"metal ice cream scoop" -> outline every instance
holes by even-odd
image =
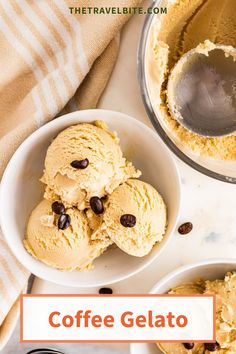
[[[236,131],[236,51],[233,47],[221,45],[215,45],[207,52],[200,52],[195,49],[191,50],[182,56],[173,69],[169,77],[167,88],[168,104],[171,115],[182,125],[192,132],[209,137],[217,137],[231,134]]]

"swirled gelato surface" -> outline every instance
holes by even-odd
[[[141,173],[130,163],[124,157],[119,144],[119,140],[116,134],[109,131],[105,123],[98,120],[95,124],[78,124],[70,127],[62,131],[54,140],[48,148],[45,160],[45,168],[42,180],[46,185],[45,199],[56,200],[59,198],[68,206],[77,206],[81,211],[89,205],[89,201],[92,196],[102,197],[112,192],[119,184],[124,182],[131,177],[139,177]],[[74,161],[82,161],[87,159],[89,165],[83,169],[76,168],[71,165]]]
[[[108,197],[102,221],[96,232],[92,235],[100,239],[109,238],[122,250],[127,253],[134,256],[141,257],[147,255],[156,243],[161,242],[165,233],[167,222],[167,213],[166,206],[161,195],[149,184],[137,179],[130,179],[121,185]],[[126,223],[122,223],[122,216],[128,216],[128,225],[131,217],[131,224],[129,228]]]
[[[28,224],[24,244],[29,253],[37,259],[52,267],[62,270],[82,270],[91,268],[93,260],[102,254],[106,249],[103,242],[98,240],[91,241],[91,230],[84,212],[80,211],[76,208],[67,208],[66,211],[70,218],[70,226],[63,230],[58,228],[58,222],[59,216],[52,212],[51,203],[47,200],[43,199],[32,212]]]

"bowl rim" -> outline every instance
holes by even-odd
[[[64,280],[53,279],[42,271],[40,262],[33,270],[33,274],[42,279],[65,286],[85,288],[97,287],[115,283],[126,279],[142,271],[158,258],[169,243],[172,237],[179,218],[181,207],[181,199],[182,195],[181,190],[181,182],[180,173],[176,163],[172,155],[158,135],[149,127],[140,121],[126,114],[116,111],[101,109],[88,109],[69,113],[55,119],[43,125],[27,137],[20,145],[10,159],[6,167],[1,181],[0,192],[0,223],[3,235],[9,247],[14,255],[23,266],[31,272],[32,272],[32,268],[24,256],[18,254],[11,236],[8,231],[8,225],[5,220],[4,202],[8,184],[7,177],[14,167],[14,161],[24,152],[25,146],[28,146],[40,136],[41,136],[46,132],[56,126],[59,126],[65,122],[68,127],[71,125],[81,123],[83,122],[83,115],[85,115],[84,119],[90,115],[96,115],[97,118],[108,115],[111,117],[115,115],[119,115],[121,119],[127,120],[138,126],[149,135],[150,135],[164,148],[175,171],[175,178],[177,187],[178,203],[175,213],[176,213],[175,220],[168,236],[163,244],[151,258],[146,260],[132,271],[128,271],[124,274],[120,274],[114,277],[112,276],[106,280],[102,280],[94,281],[88,284],[82,284],[77,283],[73,280],[63,281]]]
[[[156,114],[152,106],[148,91],[147,83],[145,73],[145,60],[143,59],[146,51],[147,40],[152,22],[153,18],[155,17],[155,13],[148,13],[145,18],[141,34],[139,43],[137,59],[138,73],[138,77],[139,87],[143,103],[147,114],[154,128],[158,134],[167,146],[178,158],[184,162],[189,166],[199,172],[207,176],[220,181],[232,184],[236,184],[236,177],[230,177],[210,170],[203,166],[199,164],[183,153],[171,139],[162,127]],[[162,0],[157,0],[152,3],[151,7],[157,6]]]
[[[153,294],[157,293],[158,289],[164,285],[167,282],[173,279],[177,276],[184,273],[188,272],[190,270],[209,265],[231,264],[235,264],[235,268],[236,266],[236,259],[230,258],[211,258],[213,259],[208,259],[184,265],[179,267],[173,271],[170,272],[160,279],[151,289],[149,293]]]

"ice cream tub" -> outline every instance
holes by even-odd
[[[183,161],[196,170],[206,175],[228,183],[236,183],[236,171],[235,167],[236,153],[236,137],[235,132],[229,135],[220,137],[206,137],[196,134],[185,128],[172,116],[168,107],[167,86],[169,76],[176,63],[187,52],[200,45],[205,46],[209,43],[236,47],[235,34],[235,20],[236,2],[229,0],[217,3],[213,0],[202,1],[198,0],[165,0],[154,2],[154,6],[167,6],[167,14],[147,15],[141,35],[138,59],[139,67],[139,79],[142,97],[146,110],[153,125],[159,135],[169,148]]]

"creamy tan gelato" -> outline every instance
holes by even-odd
[[[45,199],[56,200],[59,198],[64,202],[66,206],[76,206],[81,210],[88,206],[90,198],[93,196],[101,197],[111,193],[119,184],[124,182],[131,177],[140,177],[140,172],[135,169],[132,164],[124,158],[116,134],[108,131],[106,125],[102,122],[96,122],[95,125],[91,124],[80,124],[67,128],[58,135],[49,147],[46,155],[45,164],[45,168],[42,180],[46,185]],[[72,166],[73,162],[78,162],[86,160],[89,162],[85,168],[76,168]]]
[[[142,181],[134,179],[129,179],[127,182],[121,185],[109,196],[106,208],[101,225],[92,237],[97,237],[97,235],[108,235],[111,240],[122,250],[127,253],[134,256],[141,257],[149,253],[156,242],[161,242],[165,232],[167,220],[167,215],[165,203],[159,193],[150,185]],[[130,222],[135,224],[131,226],[125,225]],[[124,217],[124,221],[122,225],[122,215]]]
[[[39,260],[50,266],[63,270],[82,270],[91,267],[93,260],[103,253],[113,243],[128,254],[141,257],[150,252],[155,243],[162,241],[166,226],[166,209],[163,199],[153,187],[146,183],[129,177],[139,177],[141,173],[129,162],[124,158],[116,134],[108,131],[106,125],[100,121],[94,124],[80,124],[67,128],[58,135],[48,148],[45,161],[45,168],[42,180],[46,186],[43,200],[33,211],[29,219],[24,244],[29,253]],[[127,221],[121,221],[123,214],[130,214],[127,219],[135,219],[135,225],[127,226]]]
[[[213,353],[226,354],[236,354],[236,305],[235,307],[236,299],[236,272],[231,273],[227,273],[224,280],[216,280],[212,281],[208,280],[195,282],[178,286],[170,291],[171,294],[216,294],[216,339],[219,346]],[[205,349],[204,344],[195,344],[193,349],[187,349],[180,343],[162,343],[158,345],[162,352],[166,354],[203,354],[201,353],[209,354],[213,352]]]
[[[236,160],[236,134],[230,136],[209,138],[192,133],[179,124],[170,114],[168,109],[166,91],[167,81],[171,70],[183,54],[196,47],[206,55],[211,42],[228,46],[236,47],[236,0],[224,0],[220,1],[212,0],[177,0],[173,2],[168,2],[168,11],[167,15],[156,16],[152,24],[148,40],[146,56],[146,68],[148,89],[153,106],[162,123],[173,135],[178,145],[183,145],[191,149],[194,153],[210,157],[221,160]]]
[[[83,270],[91,267],[93,260],[103,253],[105,249],[103,240],[99,240],[91,241],[91,230],[89,227],[87,219],[84,213],[75,208],[70,208],[66,209],[66,213],[71,217],[70,225],[64,230],[58,228],[58,222],[59,216],[52,212],[51,202],[43,199],[36,207],[33,211],[29,219],[24,244],[29,253],[36,258],[50,266],[63,270]]]

